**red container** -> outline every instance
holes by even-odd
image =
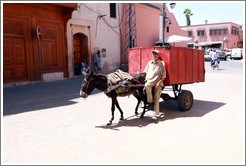
[[[166,86],[178,84],[185,84],[197,82],[204,82],[205,80],[204,54],[203,50],[199,50],[181,47],[172,47],[168,48],[160,47],[148,47],[142,48],[133,48],[129,50],[128,57],[128,71],[130,74],[134,74],[140,71],[143,71],[146,65],[152,58],[152,50],[156,49],[160,51],[160,56],[165,63],[167,73],[165,82],[164,82]]]

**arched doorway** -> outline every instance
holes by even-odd
[[[74,49],[73,40],[75,35],[79,34],[83,36],[82,39],[86,36],[87,39],[85,40],[81,40],[84,41],[80,43],[82,43],[86,41],[87,40],[87,50],[88,52],[86,58],[87,56],[88,63],[90,67],[91,65],[91,56],[93,52],[94,44],[94,40],[90,37],[94,35],[93,34],[91,30],[91,27],[92,23],[87,21],[75,19],[70,19],[67,23],[67,56],[68,72],[69,78],[73,78],[75,76],[74,69]],[[84,45],[82,48],[86,48]],[[83,50],[85,49],[80,49]]]
[[[74,75],[81,75],[81,62],[83,61],[89,64],[89,57],[88,42],[88,38],[85,34],[81,33],[77,33],[73,35],[73,39],[74,61]]]

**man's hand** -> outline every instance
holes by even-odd
[[[163,81],[164,83],[164,80],[162,79],[157,82],[156,87],[160,86],[161,87],[165,86],[164,85]]]
[[[144,72],[138,71],[138,75],[139,74],[143,77],[147,76],[146,75],[146,73]]]

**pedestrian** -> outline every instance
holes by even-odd
[[[84,75],[88,74],[90,69],[86,61],[87,60],[83,60],[81,63],[81,73]]]
[[[100,50],[98,50],[94,56],[93,58],[94,68],[96,73],[99,73],[101,70],[101,63]]]
[[[215,61],[216,51],[215,49],[211,49],[210,53],[211,59],[211,66],[213,66],[215,62],[214,59]]]
[[[166,77],[166,70],[164,60],[163,62],[160,58],[160,52],[157,50],[153,50],[152,53],[153,59],[148,62],[143,72],[144,73],[146,74],[145,81],[144,89],[145,89],[147,97],[147,102],[151,104],[152,106],[154,103],[154,114],[153,118],[156,119],[159,114],[159,101],[162,89],[164,88],[164,81]],[[152,90],[154,87],[154,95],[153,97]]]

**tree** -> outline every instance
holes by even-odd
[[[191,22],[190,20],[190,16],[194,15],[193,14],[190,9],[186,8],[183,13],[185,14],[186,20],[186,25],[189,26],[190,26]]]

